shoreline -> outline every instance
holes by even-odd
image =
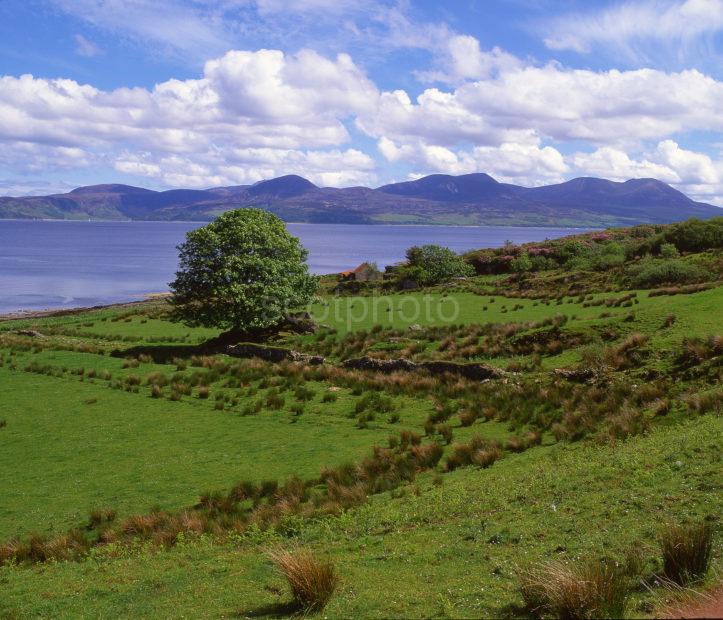
[[[463,224],[423,223],[385,223],[381,222],[359,223],[327,222],[299,222],[282,220],[284,224],[295,225],[322,226],[346,226],[401,227],[460,228],[502,228],[554,230],[564,229],[574,231],[578,230],[589,231],[597,231],[617,227],[612,225],[607,227],[593,226],[536,225],[502,224]],[[137,223],[150,224],[154,223],[161,224],[195,224],[202,226],[210,223],[214,220],[125,220],[103,219],[70,219],[48,218],[0,218],[0,222],[51,222],[74,223],[100,223],[133,224]],[[621,227],[633,226],[631,223]]]
[[[68,316],[93,311],[115,308],[131,307],[170,297],[170,293],[151,293],[146,295],[144,299],[110,303],[91,306],[64,308],[50,308],[39,310],[20,310],[7,313],[0,313],[0,322],[4,322],[28,319],[45,318],[59,316]]]

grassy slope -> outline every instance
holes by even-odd
[[[371,504],[338,517],[300,527],[298,540],[334,557],[344,578],[339,592],[327,610],[327,616],[497,616],[510,614],[521,602],[514,577],[515,565],[552,557],[604,557],[621,559],[631,546],[641,548],[649,571],[660,570],[655,558],[655,535],[661,522],[720,513],[719,462],[720,419],[708,416],[631,439],[614,447],[587,445],[541,447],[508,457],[487,470],[467,468],[446,476],[440,487],[427,477],[418,481],[420,492],[392,500],[388,495],[376,497]],[[287,597],[282,580],[273,572],[263,552],[277,541],[260,535],[224,545],[196,541],[167,552],[135,551],[124,557],[99,557],[80,562],[25,569],[1,568],[0,612],[12,616],[158,616],[211,617],[283,612]],[[632,615],[642,615],[657,599],[643,590],[633,596]],[[716,547],[715,556],[720,562],[721,547]]]
[[[201,491],[226,489],[238,479],[282,479],[294,473],[309,479],[323,466],[356,459],[403,427],[419,429],[433,406],[428,397],[395,396],[399,423],[380,416],[365,429],[357,428],[351,414],[361,395],[343,387],[336,403],[322,403],[328,384],[311,384],[316,394],[299,417],[292,415],[293,390],[280,410],[242,417],[242,407],[269,393],[257,383],[240,390],[213,383],[209,400],[200,400],[195,392],[177,402],[151,398],[146,384],[136,392],[111,389],[109,382],[72,373],[79,369],[111,372],[115,381],[159,371],[172,376],[176,366],[144,363],[137,368],[123,368],[123,359],[67,349],[88,343],[102,352],[143,344],[192,345],[216,334],[211,330],[196,330],[172,324],[139,307],[132,310],[112,309],[70,316],[0,323],[0,335],[19,329],[38,329],[50,335],[32,342],[46,345],[44,351],[15,350],[0,343],[0,400],[6,427],[0,429],[0,472],[9,479],[0,504],[0,540],[17,533],[59,531],[84,520],[90,509],[110,505],[122,516],[157,505],[166,509],[192,505]],[[512,572],[515,564],[546,558],[608,555],[620,559],[631,545],[642,543],[649,571],[654,571],[654,536],[662,522],[720,513],[720,418],[710,414],[701,417],[680,407],[654,424],[652,433],[608,447],[589,442],[556,444],[546,435],[543,447],[507,456],[488,470],[466,468],[443,476],[443,485],[434,485],[432,473],[421,476],[414,487],[376,497],[366,506],[318,523],[295,523],[296,539],[333,555],[344,578],[341,590],[328,609],[331,616],[439,615],[470,616],[512,614],[519,601]],[[251,535],[234,543],[191,542],[169,552],[131,551],[120,557],[100,556],[77,563],[0,568],[0,616],[208,616],[282,612],[286,593],[262,553],[271,542],[262,535]],[[634,330],[650,335],[648,367],[666,369],[682,338],[720,333],[723,286],[694,294],[652,298],[639,290],[636,305],[626,308],[586,307],[569,297],[560,305],[457,291],[366,297],[327,298],[329,306],[318,305],[312,310],[320,321],[339,330],[334,338],[378,324],[400,328],[415,324],[523,322],[567,314],[565,329],[594,333],[607,326],[617,329],[619,341]],[[455,442],[467,439],[474,433],[504,440],[510,432],[505,422],[477,422],[470,428],[459,428],[453,419]],[[568,365],[580,360],[580,346],[543,359],[543,370]],[[215,394],[236,394],[240,402],[222,411],[214,410]],[[29,363],[50,367],[62,376],[46,376],[24,370]],[[484,360],[503,367],[511,358],[496,357]],[[669,313],[677,317],[672,327],[661,327]],[[604,293],[594,298],[618,297],[624,293]],[[485,286],[495,278],[482,278],[474,285]],[[636,599],[653,600],[649,594],[636,593]],[[622,321],[633,310],[635,321]]]
[[[348,416],[359,398],[342,389],[337,403],[321,403],[325,385],[312,386],[318,393],[298,420],[288,410],[295,400],[287,394],[287,404],[279,411],[268,411],[256,416],[238,416],[239,409],[257,397],[243,397],[235,411],[214,411],[213,395],[224,389],[215,385],[208,401],[192,395],[179,402],[149,398],[149,388],[141,386],[139,394],[109,389],[101,379],[83,380],[69,374],[61,378],[26,373],[21,370],[29,360],[57,368],[109,370],[117,379],[133,374],[142,378],[152,371],[169,371],[168,365],[142,364],[138,369],[122,369],[122,360],[88,353],[44,350],[38,353],[17,353],[17,371],[0,368],[0,396],[7,427],[1,431],[4,448],[0,453],[0,468],[14,480],[0,509],[0,538],[35,531],[62,530],[84,518],[90,509],[111,505],[122,514],[154,507],[173,508],[190,505],[201,491],[228,487],[238,479],[282,479],[294,473],[307,477],[318,473],[320,467],[360,457],[373,444],[382,442],[394,428],[419,428],[430,407],[430,402],[398,397],[400,423],[388,425],[382,417],[367,429],[358,429]],[[534,306],[531,300],[520,300],[523,309],[502,314],[502,305],[513,306],[512,300],[458,294],[459,322],[471,322],[482,313],[490,322],[537,320],[563,313],[579,317],[567,324],[573,330],[611,324],[651,334],[657,350],[673,347],[685,336],[713,334],[719,326],[719,309],[723,301],[723,287],[690,295],[649,298],[641,291],[634,324],[618,321],[630,309],[613,307],[610,318],[597,319],[603,308],[570,303]],[[101,333],[106,325],[109,333],[132,337],[134,342],[98,341],[105,348],[130,346],[152,336],[194,342],[209,335],[207,330],[191,330],[159,320],[134,317],[130,322],[97,320],[105,314],[39,321],[83,334]],[[398,317],[410,299],[424,300],[421,294],[389,296],[394,308],[391,324],[398,328],[408,324]],[[545,368],[566,365],[579,359],[578,349],[544,359]],[[369,298],[339,298],[345,310],[369,302]],[[666,315],[672,312],[679,318],[671,328],[659,329]],[[372,326],[367,319],[352,324],[353,330]],[[27,327],[26,321],[3,324],[2,328]],[[437,294],[433,303],[457,303]],[[471,430],[457,429],[455,439],[463,439]],[[487,360],[503,366],[508,358]],[[340,321],[340,337],[346,331]]]

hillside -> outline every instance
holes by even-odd
[[[0,321],[0,469],[8,480],[0,509],[0,617],[200,617],[307,617],[270,559],[271,551],[304,549],[335,567],[340,579],[321,617],[657,618],[676,596],[692,599],[719,582],[723,548],[720,543],[723,345],[720,312],[723,296],[723,220],[637,227],[472,252],[464,258],[475,271],[418,290],[401,290],[404,265],[352,292],[337,294],[340,276],[326,276],[309,311],[317,324],[314,330],[278,332],[266,342],[229,347],[215,339],[219,331],[173,323],[166,300]],[[694,572],[675,572],[684,559]]]
[[[480,173],[459,176],[431,175],[418,180],[387,185],[374,189],[364,187],[322,188],[299,176],[289,175],[251,185],[194,190],[179,189],[160,192],[124,185],[100,185],[78,188],[68,193],[41,197],[0,197],[0,218],[179,220],[206,221],[229,209],[248,207],[268,209],[286,221],[328,223],[399,223],[469,225],[537,225],[605,227],[649,223],[667,223],[692,217],[709,218],[720,214],[721,210],[714,206],[693,201],[682,193],[656,179],[635,179],[621,183],[592,178],[581,178],[554,185],[530,188],[498,182],[489,175]]]

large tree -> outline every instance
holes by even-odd
[[[192,326],[216,327],[233,331],[246,332],[264,329],[279,324],[290,310],[301,307],[310,301],[316,290],[319,279],[309,273],[306,261],[308,252],[301,245],[298,239],[289,234],[283,222],[276,215],[257,209],[240,209],[224,213],[211,223],[187,234],[185,243],[179,245],[179,270],[174,281],[170,285],[175,318]]]

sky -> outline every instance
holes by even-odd
[[[322,186],[377,186],[433,173],[458,174],[485,172],[499,180],[529,186],[555,183],[585,175],[620,180],[654,176],[701,201],[723,206],[723,0],[322,0],[0,0],[0,195],[48,194],[96,183],[124,183],[157,189],[244,185],[286,174],[299,174]]]

